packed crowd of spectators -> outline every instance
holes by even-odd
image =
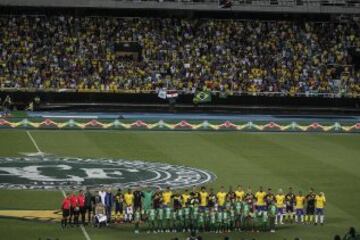
[[[280,92],[288,95],[315,93],[352,94],[356,96],[360,94],[360,71],[355,69],[350,52],[360,48],[360,23],[353,21],[346,23],[330,23],[274,21],[202,19],[86,17],[62,16],[0,16],[0,88],[71,89],[79,91],[140,91],[157,90],[163,86],[188,92],[193,92],[197,89],[207,90],[256,93],[267,92]],[[139,42],[143,48],[141,61],[126,59],[117,51],[116,44],[126,41]]]

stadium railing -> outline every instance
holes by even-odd
[[[238,91],[234,91],[228,90],[230,91],[210,91],[213,95],[217,95],[222,93],[226,93],[232,96],[253,96],[276,97],[309,97],[332,98],[359,98],[360,95],[351,93],[331,92],[327,93],[309,92],[304,93],[304,92],[295,93],[285,92],[254,92]],[[87,93],[85,92],[92,93],[132,93],[153,94],[157,94],[159,90],[129,90],[121,89],[116,91],[106,90],[89,90],[69,89],[65,88],[61,89],[53,88],[48,88],[44,89],[38,88],[0,88],[0,92],[50,92],[48,93],[54,92],[59,93],[63,92],[74,93],[78,92]],[[190,91],[178,90],[177,93],[183,95],[190,95],[195,93]]]

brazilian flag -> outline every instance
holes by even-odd
[[[204,103],[208,103],[212,101],[211,92],[209,91],[199,91],[201,92],[197,92],[194,96],[193,100],[194,104]]]

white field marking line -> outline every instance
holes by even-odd
[[[86,240],[91,240],[90,236],[89,235],[85,229],[83,225],[80,225],[80,227],[84,235]]]
[[[26,131],[27,134],[30,139],[38,152],[39,153],[43,154],[42,153],[42,152],[36,142],[33,137],[29,131]]]
[[[60,190],[63,196],[66,197],[66,193],[65,192],[61,187]]]
[[[38,152],[39,153],[43,154],[36,142],[29,131],[26,131],[27,134],[35,147]],[[91,240],[90,236],[89,235],[85,229],[83,225],[80,225],[80,227],[84,236],[86,240]],[[61,187],[60,190],[63,196],[66,197],[66,193],[65,192]]]

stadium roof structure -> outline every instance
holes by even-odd
[[[162,10],[180,10],[203,11],[218,11],[251,12],[285,13],[310,13],[315,14],[319,13],[334,14],[360,14],[360,0],[231,0],[231,7],[225,8],[221,8],[219,5],[219,0],[149,0],[145,1],[139,0],[0,0],[0,6],[10,6],[33,7],[86,8],[126,9],[143,10],[147,9]]]

